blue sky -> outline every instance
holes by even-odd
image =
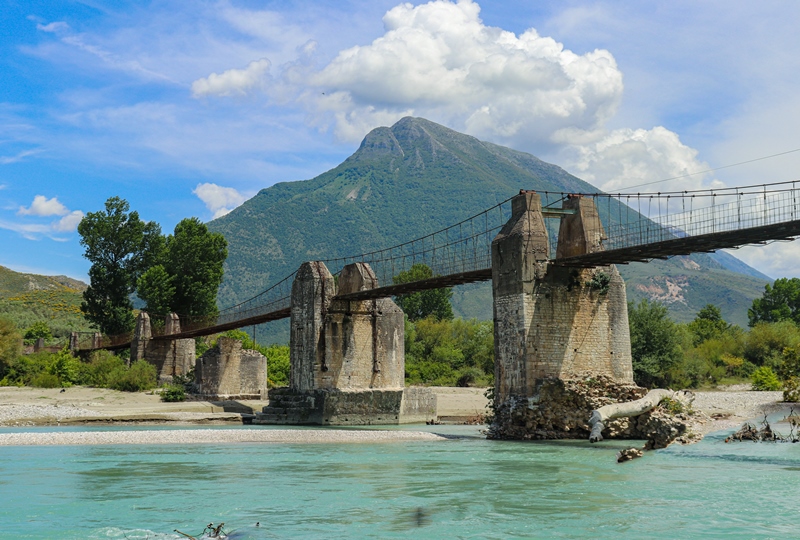
[[[167,233],[185,216],[213,219],[275,182],[312,178],[350,156],[368,130],[412,113],[470,134],[535,154],[609,191],[800,148],[800,37],[794,27],[800,16],[797,2],[633,2],[551,1],[528,2],[266,1],[54,2],[5,0],[0,7],[0,243],[0,264],[16,270],[85,278],[88,268],[74,228],[83,213],[99,210],[108,196],[123,196],[144,219],[158,221]],[[660,184],[659,189],[732,185],[800,179],[800,153]],[[733,253],[772,277],[800,276],[800,249],[795,242],[739,250]]]

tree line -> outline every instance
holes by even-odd
[[[118,197],[111,197],[106,201],[104,210],[88,213],[78,225],[81,245],[85,247],[84,256],[93,264],[89,270],[90,284],[84,294],[81,309],[86,319],[107,335],[123,334],[132,330],[135,323],[133,308],[133,294],[144,301],[147,312],[162,315],[174,312],[184,317],[216,317],[218,310],[216,303],[217,293],[223,277],[223,265],[227,257],[227,242],[221,234],[212,232],[196,217],[180,220],[171,235],[163,235],[159,224],[153,221],[144,222],[136,211],[131,211],[127,201]]]

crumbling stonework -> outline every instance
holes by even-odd
[[[347,300],[335,297],[378,287],[378,281],[372,269],[365,262],[346,265],[339,276],[338,286],[323,262],[305,262],[297,272],[292,288],[291,308],[290,367],[290,387],[270,392],[270,405],[256,418],[256,423],[363,424],[399,424],[405,409],[419,417],[425,416],[415,406],[426,401],[420,397],[404,401],[404,316],[398,306],[389,298],[359,301]]]
[[[492,439],[588,439],[591,429],[588,421],[593,411],[605,405],[636,400],[641,398],[647,393],[646,389],[630,384],[620,384],[607,377],[583,374],[583,378],[571,380],[551,378],[541,380],[535,396],[528,398],[516,396],[503,402],[495,409],[493,422],[487,436]],[[603,438],[648,440],[647,449],[664,448],[675,440],[688,435],[689,416],[685,414],[675,414],[660,406],[654,410],[632,418],[624,418],[608,421],[603,432]]]
[[[159,383],[171,382],[175,376],[184,376],[195,366],[195,339],[153,339],[149,314],[142,312],[138,315],[134,336],[131,342],[131,362],[143,359],[154,365],[157,369]],[[164,336],[180,333],[180,323],[177,314],[172,313],[166,317]]]
[[[420,423],[436,420],[436,396],[430,388],[413,387],[402,389],[373,389],[352,390],[324,389],[301,392],[296,392],[288,388],[270,389],[269,394],[269,405],[252,420],[252,424],[283,425],[393,425],[409,423]]]
[[[554,438],[571,437],[586,424],[588,418],[579,394],[563,390],[560,385],[578,384],[586,377],[611,381],[610,399],[637,399],[641,389],[634,387],[625,286],[615,266],[587,269],[561,267],[548,261],[550,249],[539,195],[533,192],[522,192],[512,200],[512,217],[492,242],[492,262],[495,330],[495,401],[496,415],[492,433],[498,438]],[[572,212],[562,217],[556,254],[558,259],[602,250],[605,234],[592,199],[571,195],[563,203],[563,211]]]
[[[361,301],[332,299],[324,319],[324,367],[317,373],[316,388],[348,390],[365,389],[402,389],[404,385],[404,316],[402,310],[389,298],[384,298]],[[376,288],[378,281],[372,269],[366,263],[355,263],[344,267],[339,278],[337,294],[343,295]]]
[[[222,400],[243,399],[267,399],[267,358],[257,351],[242,349],[241,341],[226,337],[220,337],[216,346],[207,351],[197,359],[195,370],[195,384],[198,394],[206,399]]]

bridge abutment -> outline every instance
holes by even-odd
[[[255,419],[253,423],[276,424],[321,424],[325,425],[392,424],[433,419],[435,415],[435,394],[415,389],[412,396],[404,386],[405,363],[404,348],[404,315],[390,298],[363,300],[347,300],[335,297],[378,287],[378,280],[368,264],[356,263],[344,267],[336,282],[323,262],[305,262],[297,272],[291,296],[290,388],[270,391],[270,405]]]
[[[499,438],[566,438],[588,436],[588,418],[595,405],[586,392],[578,391],[587,380],[598,381],[605,389],[597,396],[610,392],[625,400],[638,392],[633,380],[625,285],[615,266],[582,269],[562,267],[548,261],[550,249],[539,194],[523,191],[512,200],[512,217],[492,242],[492,265],[495,329],[495,421],[491,434]],[[604,233],[594,202],[590,198],[570,197],[563,202],[563,209],[574,213],[562,216],[556,258],[579,255],[601,250]]]

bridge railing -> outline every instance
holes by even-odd
[[[622,203],[641,210],[636,219],[622,221],[605,228],[606,238],[603,243],[605,250],[620,249],[656,243],[678,238],[685,238],[750,229],[800,220],[800,188],[791,182],[780,184],[781,189],[766,190],[766,186],[761,186],[669,194],[613,195]]]

